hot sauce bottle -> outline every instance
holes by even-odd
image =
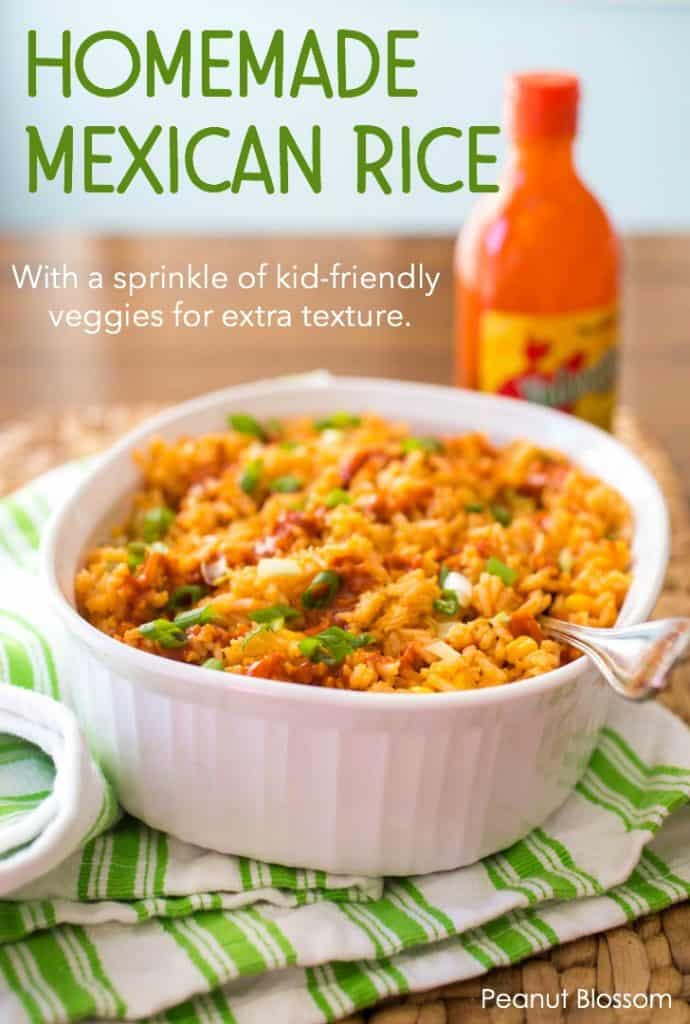
[[[617,342],[618,248],[616,236],[603,208],[578,176],[573,159],[579,92],[578,78],[565,73],[525,73],[512,76],[508,82],[506,112],[513,146],[499,191],[477,203],[458,239],[455,258],[457,379],[463,386],[525,399],[570,412],[608,429],[613,413]]]

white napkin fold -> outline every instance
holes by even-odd
[[[0,691],[0,735],[13,741],[0,748],[0,802],[4,809],[0,824],[0,895],[4,896],[52,870],[83,845],[107,818],[112,820],[115,805],[111,792],[92,757],[72,711],[52,698],[13,686],[1,686]]]

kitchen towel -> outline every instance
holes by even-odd
[[[0,777],[0,891],[10,896],[0,903],[0,1020],[9,1024],[130,1019],[196,1024],[262,1024],[272,1018],[288,1024],[333,1021],[382,998],[478,975],[588,933],[606,929],[690,896],[690,732],[661,706],[616,703],[586,773],[571,797],[542,827],[503,852],[456,871],[406,879],[343,878],[212,853],[164,835],[119,812],[112,790],[89,755],[71,710],[59,703],[68,639],[42,602],[36,571],[38,543],[49,510],[66,495],[83,470],[75,465],[51,472],[0,504],[0,683]]]

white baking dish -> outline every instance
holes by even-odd
[[[422,432],[481,430],[500,442],[519,435],[564,450],[581,465],[616,486],[630,502],[635,514],[635,575],[619,621],[634,624],[649,615],[662,584],[668,553],[668,524],[664,501],[653,478],[634,456],[610,436],[574,418],[509,399],[432,386],[315,374],[231,388],[197,399],[157,416],[119,442],[101,459],[54,520],[43,550],[43,573],[53,603],[73,638],[70,680],[74,707],[92,746],[127,809],[147,823],[205,847],[291,865],[302,865],[340,873],[401,874],[429,872],[469,863],[519,839],[562,803],[581,775],[606,715],[610,693],[586,658],[535,679],[481,691],[423,695],[372,694],[332,690],[217,673],[131,649],[94,629],[74,610],[73,579],[85,551],[138,484],[131,453],[154,435],[174,438],[221,428],[230,409],[264,417],[338,410],[375,411],[389,417],[405,418]]]

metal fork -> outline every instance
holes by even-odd
[[[545,633],[555,639],[567,643],[589,655],[611,687],[621,696],[636,701],[650,697],[665,687],[668,673],[690,644],[690,619],[681,617],[652,621],[632,626],[607,629],[581,626],[543,615],[539,621]]]

